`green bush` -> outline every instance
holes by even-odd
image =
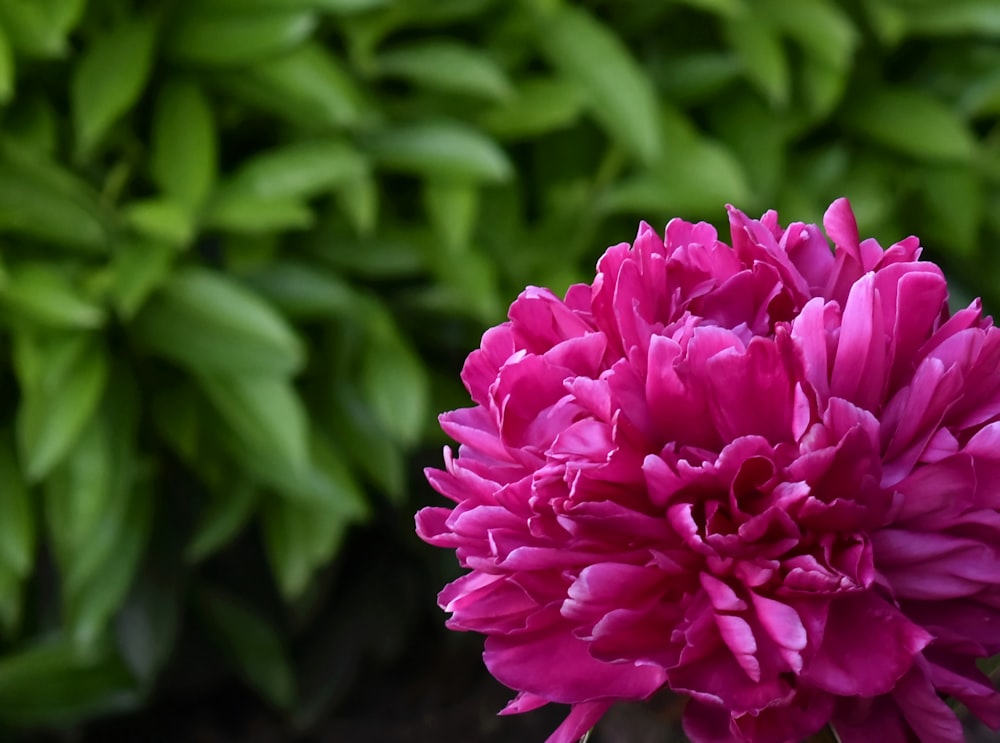
[[[684,2],[523,0],[183,0],[155,3],[124,0],[0,0],[0,384],[4,390],[0,456],[0,726],[65,724],[147,703],[185,621],[200,626],[250,685],[279,708],[299,709],[287,616],[214,577],[208,565],[246,538],[262,544],[270,574],[249,562],[248,583],[272,583],[293,614],[330,587],[313,576],[334,560],[350,527],[390,508],[407,519],[409,462],[419,446],[442,443],[431,412],[464,404],[456,373],[462,358],[525,283],[561,289],[588,276],[600,249],[632,235],[638,217],[660,225],[672,215],[720,221],[726,201],[756,213],[775,206],[785,219],[815,221],[836,196],[850,196],[865,231],[889,241],[913,232],[923,236],[932,256],[996,307],[1000,259],[991,246],[1000,236],[1000,11],[991,0],[688,0]]]

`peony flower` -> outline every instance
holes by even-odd
[[[919,241],[912,236],[884,250],[872,239],[861,241],[850,205],[843,198],[830,207],[823,222],[834,249],[815,224],[780,226],[773,211],[757,221],[730,207],[732,247],[720,242],[712,226],[672,220],[662,237],[643,223],[633,244],[618,244],[604,253],[593,284],[572,286],[562,301],[545,289],[529,288],[510,306],[509,321],[488,331],[461,373],[475,406],[443,414],[440,424],[460,445],[457,456],[445,450],[445,470],[428,470],[429,482],[455,506],[425,508],[417,514],[417,533],[430,544],[453,549],[466,572],[438,597],[452,629],[484,633],[486,666],[499,681],[520,692],[503,712],[523,712],[553,701],[573,708],[548,743],[575,742],[616,700],[642,700],[664,687],[687,696],[684,729],[695,743],[800,741],[831,724],[845,743],[961,742],[961,725],[945,698],[956,699],[992,728],[1000,727],[1000,696],[975,663],[1000,651],[1000,334],[977,302],[950,315],[946,282],[936,264],[919,261]]]

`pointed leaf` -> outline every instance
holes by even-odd
[[[843,69],[848,65],[859,39],[859,35],[848,15],[836,4],[827,0],[803,0],[793,3],[787,3],[780,0],[765,0],[754,5],[754,12],[765,16],[789,36],[799,42],[808,55],[831,67]]]
[[[276,460],[292,471],[300,471],[308,466],[309,456],[307,415],[301,400],[289,382],[281,378],[243,375],[235,377],[199,377],[198,383],[212,405],[235,435],[252,455],[264,462]]]
[[[223,187],[230,194],[244,194],[263,199],[291,199],[310,198],[331,189],[336,184],[356,179],[368,171],[368,164],[364,157],[345,141],[337,139],[303,141],[258,154],[247,160]]]
[[[195,232],[195,224],[189,209],[184,207],[185,203],[163,198],[154,198],[131,202],[121,208],[126,221],[140,236],[180,248],[186,247],[193,239]]]
[[[371,410],[362,400],[357,390],[348,384],[336,385],[334,392],[334,404],[330,414],[331,430],[336,432],[337,446],[350,457],[354,466],[371,482],[397,503],[404,496],[406,481],[406,465],[402,448],[390,438]]]
[[[276,262],[269,265],[259,272],[245,277],[246,282],[290,318],[299,319],[327,318],[332,316],[349,315],[361,316],[365,310],[355,289],[335,274],[310,264],[295,262]]]
[[[266,503],[262,516],[265,544],[269,560],[281,591],[286,600],[294,600],[304,593],[315,570],[332,558],[344,535],[346,524],[342,514],[314,504],[305,504],[301,502],[273,498]]]
[[[167,586],[150,576],[137,581],[115,621],[115,637],[123,659],[139,682],[145,684],[152,684],[156,675],[170,656],[179,623],[179,597],[175,588]]]
[[[335,188],[335,198],[338,206],[348,220],[351,226],[357,235],[367,237],[373,233],[378,219],[379,197],[378,185],[371,172],[367,172],[352,180],[340,183]]]
[[[383,76],[402,78],[427,88],[500,100],[511,96],[512,87],[505,73],[487,54],[480,50],[451,40],[442,39],[420,41],[391,49],[381,54],[376,60],[377,68]]]
[[[191,370],[205,374],[228,373],[239,375],[251,373],[286,374],[294,372],[303,362],[303,347],[293,330],[277,312],[251,291],[223,273],[191,267],[176,271],[157,293],[148,301],[133,323],[132,331],[150,350]]]
[[[480,123],[488,132],[502,140],[515,140],[531,138],[573,125],[581,116],[586,105],[586,99],[580,88],[571,81],[557,77],[531,79],[520,84],[515,94],[499,106],[490,109],[481,116]]]
[[[188,562],[193,563],[199,562],[223,547],[246,525],[253,514],[258,502],[258,490],[248,482],[237,482],[214,497],[200,518],[198,526],[185,549],[185,557]]]
[[[404,444],[415,444],[425,427],[429,393],[426,371],[411,347],[404,339],[387,313],[373,313],[369,325],[368,342],[362,360],[360,387],[362,395],[383,427]]]
[[[430,181],[424,184],[423,193],[425,208],[436,231],[441,238],[445,249],[454,256],[468,247],[478,210],[479,202],[479,189],[475,184],[459,181]]]
[[[0,563],[0,631],[5,639],[11,639],[16,636],[22,620],[24,605],[24,592],[22,586],[22,579],[18,577],[10,566]]]
[[[359,90],[338,59],[319,44],[307,43],[280,57],[257,65],[226,81],[237,95],[242,92],[281,115],[315,128],[321,125],[338,127],[356,125],[361,117],[363,107]]]
[[[724,29],[728,43],[736,52],[743,64],[744,73],[749,80],[772,105],[782,107],[788,102],[791,85],[790,68],[782,42],[777,30],[769,20],[755,13],[750,13],[743,18],[728,20],[724,23]]]
[[[275,55],[296,46],[308,38],[316,28],[317,18],[314,13],[300,9],[235,9],[228,11],[204,6],[198,3],[188,3],[171,29],[167,42],[167,49],[172,56],[180,60],[210,65],[231,65],[252,62]]]
[[[151,143],[150,165],[152,176],[165,195],[192,210],[203,204],[215,181],[217,164],[217,135],[213,111],[207,97],[196,84],[180,79],[171,79],[161,89],[154,109]]]
[[[278,707],[287,708],[293,702],[295,694],[295,680],[292,667],[279,635],[271,625],[246,605],[220,592],[205,590],[199,594],[199,603],[206,625],[220,648],[249,684]]]
[[[22,148],[15,142],[0,140],[0,231],[8,231],[55,244],[95,252],[106,252],[108,245],[108,233],[104,213],[91,189],[60,166],[46,159],[40,152]]]
[[[623,42],[606,26],[584,9],[567,4],[560,5],[553,11],[542,13],[537,25],[538,42],[543,53],[560,72],[577,83],[586,96],[591,113],[613,138],[640,160],[651,163],[660,153],[659,130],[656,94],[650,82]]]
[[[12,44],[19,53],[28,57],[51,59],[60,57],[65,54],[67,46],[65,34],[66,28],[57,23],[52,23],[54,19],[47,14],[44,6],[36,0],[4,0],[0,5],[0,24],[9,33]]]
[[[120,660],[107,649],[101,649],[97,652],[83,652],[64,638],[56,637],[38,644],[9,651],[0,658],[0,722],[22,726],[41,725],[69,725],[85,717],[127,708],[138,702],[129,673]]]
[[[14,577],[23,579],[29,575],[34,565],[36,534],[35,517],[25,482],[15,457],[14,443],[11,437],[5,433],[0,440],[0,514],[4,514],[0,520],[0,565]]]
[[[492,182],[506,181],[511,177],[512,167],[503,150],[492,140],[478,131],[458,122],[428,121],[406,125],[399,125],[373,133],[366,141],[368,151],[377,163],[386,169],[444,179],[462,179]]]
[[[60,136],[58,119],[62,117],[55,109],[49,100],[36,92],[35,94],[24,93],[11,102],[4,114],[4,131],[12,144],[19,150],[29,149],[39,153],[40,157],[51,157],[57,148]]]
[[[28,263],[10,267],[8,280],[0,286],[0,304],[19,318],[41,327],[56,328],[75,328],[86,329],[99,327],[104,323],[105,315],[103,308],[80,296],[77,284],[50,264],[40,263]]]
[[[942,101],[921,90],[896,86],[882,88],[852,97],[845,110],[843,121],[845,126],[858,134],[886,147],[919,160],[965,162],[971,159],[976,149],[975,138],[965,121]]]
[[[32,340],[18,340],[21,345],[29,344],[35,347],[31,350],[19,349],[20,354],[35,353],[41,373],[24,375],[24,364],[18,369],[22,390],[22,397],[17,416],[17,435],[20,455],[28,481],[34,482],[44,477],[67,453],[77,440],[96,408],[104,389],[107,376],[107,362],[104,354],[96,342],[85,336],[56,337],[39,346]]]
[[[141,562],[150,533],[153,513],[152,504],[152,492],[148,489],[133,492],[112,550],[106,558],[99,562],[93,579],[79,586],[70,598],[67,613],[74,641],[84,646],[92,646],[103,636],[109,622],[120,607],[131,586]]]
[[[84,51],[74,69],[71,87],[73,114],[78,146],[82,153],[89,153],[97,142],[115,121],[132,107],[144,88],[150,72],[154,49],[156,26],[148,19],[133,19],[118,27],[94,37],[93,41]]]
[[[112,264],[114,276],[114,286],[113,290],[119,314],[126,319],[132,318],[151,293],[165,281],[170,271],[175,253],[173,248],[161,242],[137,239],[130,239],[119,245],[114,254]]]
[[[14,54],[7,32],[0,26],[0,104],[7,104],[11,99],[14,92],[16,65]]]
[[[946,4],[923,4],[907,7],[905,23],[907,31],[911,35],[934,37],[977,35],[993,38],[1000,33],[1000,7],[992,0],[954,0]]]
[[[219,191],[209,204],[203,220],[204,226],[238,234],[253,235],[310,228],[314,221],[314,215],[308,206],[297,199],[277,199],[240,193],[235,191]]]

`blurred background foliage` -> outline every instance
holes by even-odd
[[[66,726],[155,704],[159,694],[207,672],[233,674],[301,730],[347,694],[368,658],[403,658],[419,640],[422,614],[441,624],[432,595],[455,568],[412,538],[412,510],[430,499],[419,466],[441,461],[434,412],[467,404],[457,376],[463,359],[526,283],[563,289],[589,277],[604,246],[632,237],[640,217],[660,228],[671,215],[723,223],[727,201],[755,215],[774,206],[785,220],[816,221],[838,195],[851,197],[864,232],[889,242],[915,232],[969,293],[1000,302],[1000,5],[992,0],[595,0],[575,4],[564,0],[0,0],[0,730]]]

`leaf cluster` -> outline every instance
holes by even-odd
[[[999,303],[1000,255],[989,248],[1000,235],[1000,12],[991,0],[669,0],[517,0],[0,0],[0,643],[0,726],[67,724],[149,702],[184,624],[196,623],[263,698],[304,718],[296,624],[332,582],[324,579],[352,528],[386,509],[406,514],[411,457],[443,442],[429,413],[467,403],[456,377],[462,359],[522,286],[535,283],[559,290],[588,277],[603,246],[629,236],[641,217],[659,226],[671,216],[719,221],[727,201],[753,214],[775,206],[786,220],[817,221],[831,199],[850,196],[865,230],[888,242],[914,232],[968,289]],[[245,568],[284,603],[277,606],[214,578],[212,567],[250,541],[266,558]]]

